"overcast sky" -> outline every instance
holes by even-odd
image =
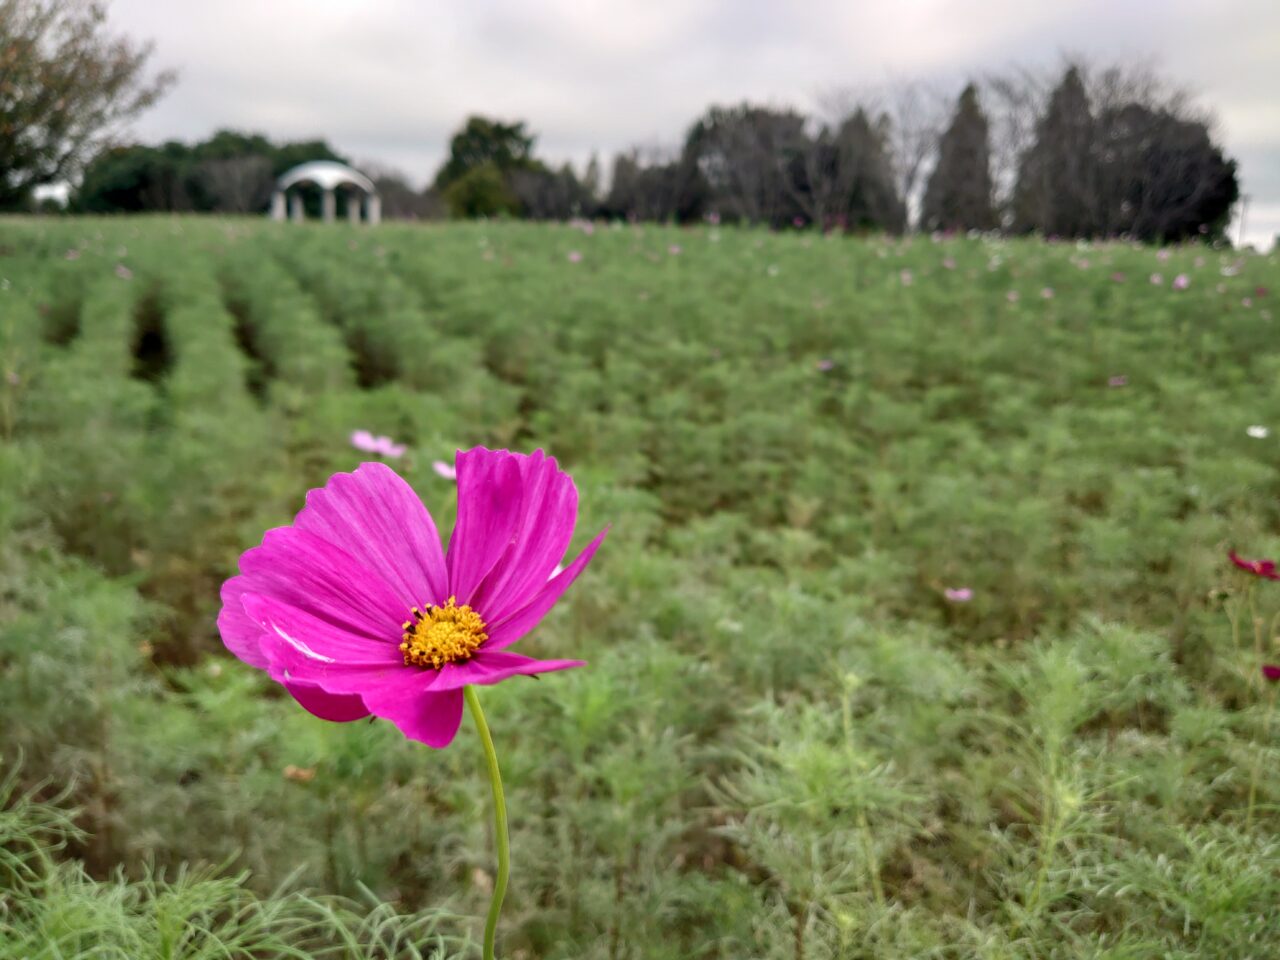
[[[1054,65],[1065,51],[1105,59],[1150,59],[1172,79],[1194,88],[1217,113],[1226,150],[1240,161],[1243,189],[1250,197],[1246,236],[1264,242],[1280,231],[1280,0],[646,0],[638,2],[579,0],[249,0],[113,0],[110,19],[126,33],[156,42],[155,65],[178,69],[179,84],[134,126],[139,140],[200,139],[219,127],[258,131],[278,140],[322,136],[358,161],[374,160],[400,169],[420,186],[432,177],[451,133],[470,112],[526,120],[538,136],[538,154],[549,161],[571,160],[580,165],[597,149],[607,169],[611,153],[635,144],[677,145],[690,122],[710,103],[749,99],[810,109],[830,90],[915,76],[958,87],[966,77],[1009,63]]]

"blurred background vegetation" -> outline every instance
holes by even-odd
[[[584,535],[612,522],[607,548],[528,644],[530,654],[587,658],[588,669],[487,692],[512,806],[515,877],[502,936],[510,957],[1252,957],[1276,937],[1278,760],[1259,658],[1270,654],[1280,590],[1229,565],[1228,546],[1259,556],[1279,552],[1276,438],[1247,432],[1280,421],[1272,311],[1276,261],[1193,245],[1173,250],[1012,240],[852,240],[811,231],[495,224],[362,229],[157,217],[0,221],[0,528],[0,717],[5,765],[0,955],[85,958],[110,929],[119,956],[223,956],[200,947],[132,947],[198,929],[254,958],[284,955],[411,956],[403,943],[449,937],[422,955],[466,955],[492,879],[486,784],[474,737],[437,754],[404,741],[387,724],[330,725],[309,716],[221,651],[214,627],[218,586],[266,527],[288,522],[308,488],[360,461],[348,435],[366,428],[411,446],[397,465],[448,529],[454,490],[429,464],[473,443],[554,451],[580,484]]]

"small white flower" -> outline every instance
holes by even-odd
[[[1267,427],[1260,425],[1250,425],[1246,431],[1249,437],[1256,439],[1264,439],[1268,437],[1270,431]]]

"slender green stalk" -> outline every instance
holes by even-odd
[[[508,826],[505,799],[497,757],[490,732],[473,686],[465,686],[463,690],[465,699],[483,743],[494,800],[494,820],[498,867],[485,928],[483,951],[483,960],[495,960],[496,928],[508,883],[510,863]]]
[[[1251,772],[1246,813],[1246,829],[1251,828],[1256,806],[1257,786],[1261,763],[1262,751],[1269,740],[1276,699],[1276,694],[1273,689],[1269,696],[1265,715],[1262,742],[1255,754]]]

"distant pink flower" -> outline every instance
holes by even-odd
[[[1267,296],[1268,292],[1268,288],[1264,286],[1256,286],[1254,290],[1254,295],[1259,298]]]
[[[956,268],[956,261],[950,257],[942,259],[942,265],[944,269],[953,270]]]
[[[1273,683],[1280,680],[1280,665],[1270,664],[1264,664],[1261,669],[1264,678],[1268,681]]]
[[[1122,272],[1118,271],[1111,274],[1110,278],[1113,282],[1122,283],[1126,281],[1126,275]]]
[[[1253,306],[1253,302],[1251,298],[1246,297],[1241,300],[1241,305],[1246,308],[1250,308]]]
[[[1172,252],[1167,249],[1159,249],[1156,254],[1157,258],[1160,262],[1167,262],[1170,258]]]
[[[583,257],[581,252],[577,250],[572,250],[567,255],[567,260],[571,263],[580,263]]]
[[[444,479],[452,481],[456,480],[456,470],[454,466],[442,460],[434,460],[432,464],[433,471],[439,476]]]
[[[350,441],[353,447],[364,452],[379,454],[391,458],[399,458],[405,453],[406,447],[401,444],[397,444],[388,437],[384,436],[376,436],[365,430],[358,430],[351,434]]]
[[[1045,286],[1040,292],[1041,297],[1044,299],[1052,299],[1055,294],[1053,288]]]
[[[1126,375],[1116,375],[1109,378],[1108,385],[1111,388],[1119,388],[1127,386],[1128,382],[1128,379]]]
[[[1150,283],[1153,285],[1163,285],[1163,278],[1162,274],[1157,272],[1150,275]]]
[[[1017,303],[1021,297],[1017,291],[1011,290],[1006,293],[1006,300],[1010,303]]]
[[[669,255],[674,256],[679,256],[682,252],[682,247],[677,244],[671,244],[668,248]]]
[[[16,371],[10,370],[6,372],[5,378],[7,383],[11,386],[18,386],[21,382],[21,377]]]
[[[362,452],[376,452],[379,445],[378,440],[373,434],[366,430],[356,430],[350,436],[351,445]]]
[[[908,269],[904,269],[900,271],[900,281],[903,286],[912,286],[914,279],[912,271]]]
[[[719,225],[721,221],[720,213],[712,211],[706,215],[706,219],[709,224],[713,226]]]
[[[954,603],[968,603],[973,597],[973,589],[966,587],[958,588],[945,588],[944,595],[947,600]]]
[[[1190,277],[1186,274],[1177,274],[1172,283],[1172,288],[1179,291],[1187,289],[1190,284]]]
[[[352,473],[336,473],[323,488],[311,491],[292,525],[266,531],[261,544],[240,556],[240,574],[223,583],[218,626],[223,642],[236,657],[280,683],[307,711],[329,721],[350,722],[371,715],[391,721],[406,737],[441,749],[453,741],[461,721],[464,687],[581,666],[576,660],[537,660],[507,650],[535,627],[592,559],[607,531],[603,531],[558,577],[552,574],[572,539],[577,517],[577,492],[572,479],[540,451],[528,456],[478,448],[457,454],[457,519],[445,553],[433,519],[410,486],[384,463],[366,463]]]
[[[65,254],[65,260],[72,261],[78,260],[81,256],[81,250],[74,248],[69,248]]]
[[[123,280],[131,280],[133,277],[133,273],[129,268],[122,264],[117,264],[114,271],[117,277]]]
[[[793,219],[793,226],[798,229],[804,227],[805,223],[804,218],[796,215]]]
[[[828,358],[824,358],[818,360],[815,364],[816,369],[823,372],[828,372],[834,368],[835,364],[834,360]]]

